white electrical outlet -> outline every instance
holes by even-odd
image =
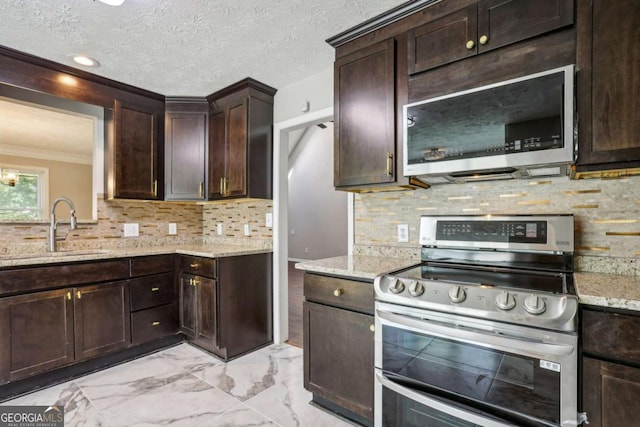
[[[398,242],[405,243],[409,242],[409,231],[408,224],[398,224],[397,230],[398,236]]]
[[[177,233],[177,224],[175,223],[169,223],[169,226],[168,231],[169,235],[176,235]]]
[[[223,228],[222,224],[218,223],[216,229],[216,231],[218,235],[222,235],[223,233]]]
[[[245,236],[249,236],[250,234],[250,228],[249,224],[244,224],[244,234]]]
[[[271,212],[267,213],[266,212],[265,221],[265,225],[268,229],[269,228],[273,227],[273,216]]]
[[[139,236],[139,227],[138,223],[125,223],[124,226],[124,237],[134,237]]]

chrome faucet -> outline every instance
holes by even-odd
[[[63,240],[67,237],[57,237],[56,234],[58,223],[55,216],[55,210],[58,203],[63,201],[67,203],[70,207],[70,229],[77,229],[77,219],[75,215],[75,208],[73,202],[69,199],[65,197],[60,197],[55,200],[52,205],[50,216],[49,241],[49,249],[52,253],[57,251],[57,240]]]

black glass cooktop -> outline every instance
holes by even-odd
[[[491,286],[560,294],[573,293],[572,284],[568,283],[571,275],[560,273],[547,273],[530,271],[484,268],[486,269],[447,267],[424,264],[394,273],[394,276],[408,278],[449,282],[466,286]]]

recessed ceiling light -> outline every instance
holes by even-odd
[[[124,0],[98,0],[108,5],[115,6],[119,6],[124,3]]]
[[[98,67],[101,65],[100,64],[96,59],[89,57],[85,55],[75,54],[69,54],[71,55],[67,55],[76,63],[84,66],[91,67]]]

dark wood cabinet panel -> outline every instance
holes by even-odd
[[[197,277],[190,274],[181,273],[179,279],[179,305],[180,311],[179,320],[180,330],[189,337],[194,338],[197,332],[197,297],[196,295],[197,289],[194,285],[194,281]]]
[[[178,311],[177,304],[173,303],[131,313],[132,343],[135,345],[159,339],[166,336],[177,333],[178,317]]]
[[[74,288],[75,360],[80,360],[124,348],[130,345],[131,341],[129,297],[127,282],[121,281],[78,288]]]
[[[205,154],[208,138],[208,103],[203,99],[199,104],[194,101],[188,102],[173,102],[167,99],[165,119],[165,200],[204,200],[206,196],[205,190],[206,158]]]
[[[396,173],[395,102],[395,41],[390,39],[337,59],[334,64],[334,130],[335,134],[334,147],[334,184],[336,188],[395,182]]]
[[[62,289],[0,299],[0,384],[43,372],[72,363],[74,359],[73,302],[70,289]]]
[[[197,277],[194,285],[197,289],[196,295],[197,303],[197,323],[195,339],[200,346],[212,351],[217,351],[218,347],[217,335],[217,288],[215,279],[201,277]]]
[[[609,358],[614,355],[615,359],[626,362],[640,364],[640,316],[617,313],[583,309],[581,327],[582,331],[583,351]]]
[[[631,367],[599,360],[584,356],[582,381],[583,385],[583,409],[587,414],[590,427],[608,427],[629,426],[638,425],[637,405],[638,397],[640,395],[640,368]]]
[[[636,168],[640,167],[640,99],[637,95],[640,91],[640,55],[633,54],[640,39],[640,2],[633,0],[624,0],[612,2],[604,0],[578,1],[577,36],[577,74],[579,129],[577,171],[587,177],[591,171],[604,171],[613,169]],[[621,170],[620,175],[627,174]]]
[[[196,275],[213,278],[217,277],[217,260],[214,258],[207,258],[183,255],[180,255],[180,270],[186,272]]]
[[[174,301],[176,296],[174,278],[173,273],[162,273],[164,274],[152,275],[139,278],[131,279],[129,283],[131,308],[132,311],[136,311],[170,303]]]
[[[209,199],[232,197],[272,198],[272,144],[273,100],[276,90],[268,86],[249,78],[228,87],[207,97],[211,105],[211,113],[209,119],[209,152],[208,195]]]
[[[155,105],[129,104],[116,100],[114,111],[114,135],[109,142],[108,173],[107,191],[110,198],[146,199],[153,200],[162,199],[163,179],[163,151],[161,143],[163,139],[158,131],[163,128],[164,105],[159,108]]]
[[[304,356],[305,360],[304,383],[306,389],[368,420],[373,420],[374,364],[374,334],[371,329],[374,322],[373,316],[349,311],[309,302],[303,302],[304,322]]]
[[[145,256],[131,258],[130,263],[130,269],[131,277],[135,277],[166,272],[173,272],[175,259],[173,254]]]
[[[429,22],[409,32],[408,41],[409,45],[408,52],[408,73],[412,74],[465,58],[476,54],[477,28],[477,6],[473,6],[460,10],[442,18]]]
[[[374,292],[373,285],[368,282],[362,282],[308,273],[304,275],[304,291],[305,299],[309,301],[313,301],[342,308],[366,313],[373,314],[374,310]]]

